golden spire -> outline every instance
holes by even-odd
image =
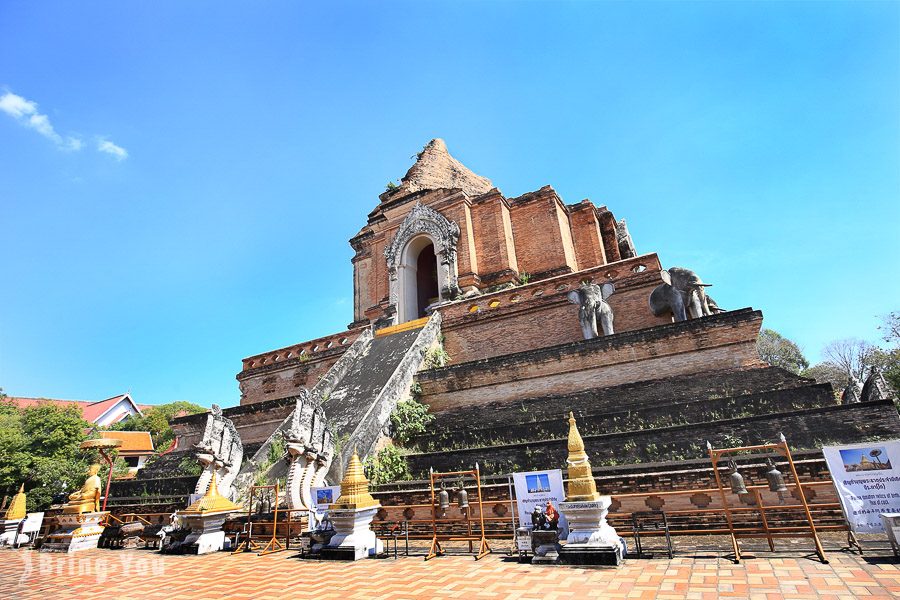
[[[358,455],[356,448],[351,457],[340,485],[341,493],[337,501],[329,506],[330,509],[358,509],[376,506],[380,503],[370,495],[368,487],[369,483],[364,474],[363,467]]]
[[[24,490],[24,484],[23,482],[18,493],[14,495],[6,512],[4,519],[7,520],[20,520],[26,517],[26,496]]]
[[[568,478],[566,502],[593,501],[599,499],[600,495],[597,491],[590,464],[583,441],[576,425],[574,415],[570,411],[568,420],[569,424],[568,447],[569,455],[567,459],[568,471]]]
[[[217,483],[216,475],[214,471],[209,486],[204,496],[199,499],[180,513],[185,514],[204,514],[224,512],[230,512],[243,510],[242,506],[234,503],[219,494]]]

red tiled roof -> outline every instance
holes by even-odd
[[[18,407],[23,409],[41,405],[45,403],[50,403],[64,408],[68,406],[77,406],[81,410],[83,418],[89,422],[94,422],[98,419],[106,412],[117,404],[126,397],[131,398],[126,394],[122,394],[100,401],[60,400],[61,399],[16,397],[8,397],[7,400]],[[138,410],[143,410],[140,406]]]
[[[99,433],[101,438],[122,440],[123,444],[118,449],[121,454],[151,454],[154,450],[151,433],[143,431],[101,431]]]

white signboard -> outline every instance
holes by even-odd
[[[314,510],[310,512],[309,525],[309,529],[313,530],[322,519],[327,511],[328,505],[333,504],[340,497],[340,486],[325,486],[321,487],[310,487]]]
[[[519,521],[520,527],[532,528],[531,514],[537,505],[542,511],[546,511],[547,502],[551,502],[552,508],[559,512],[559,505],[565,498],[561,469],[518,473],[514,473],[513,476]],[[561,537],[568,536],[567,524],[564,516],[560,512],[558,528]]]
[[[881,513],[900,513],[900,439],[859,444],[824,447],[823,452],[850,527],[855,533],[884,533],[884,528],[880,517]]]

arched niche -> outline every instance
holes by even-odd
[[[419,318],[421,312],[420,301],[419,259],[429,246],[433,247],[436,264],[438,301],[452,300],[460,293],[457,279],[458,273],[456,248],[459,236],[459,226],[433,209],[417,203],[401,225],[395,237],[385,251],[389,276],[390,302],[396,309],[396,322],[401,323]]]

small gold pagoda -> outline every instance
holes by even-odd
[[[14,495],[8,507],[3,520],[14,520],[19,521],[26,517],[26,495],[24,491],[24,484],[23,482],[18,493]]]
[[[368,508],[380,504],[369,494],[369,482],[364,473],[363,467],[358,455],[359,451],[355,450],[349,461],[345,474],[340,484],[341,492],[339,497],[334,504],[329,505],[329,509],[359,509]]]
[[[576,425],[576,421],[571,411],[568,420],[569,424],[568,449],[569,454],[567,459],[568,471],[568,480],[566,492],[566,502],[574,502],[595,501],[600,498],[592,472],[591,466],[585,448],[584,443]]]
[[[185,516],[191,516],[227,512],[234,512],[243,510],[242,506],[234,503],[221,495],[218,490],[216,474],[213,473],[209,486],[204,496],[197,500],[186,509],[178,512]]]

